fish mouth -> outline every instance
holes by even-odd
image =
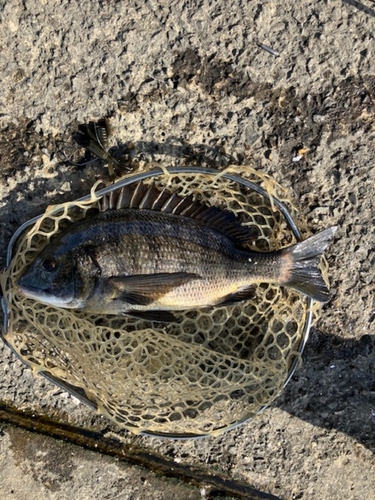
[[[26,285],[28,286],[23,285],[18,282],[17,287],[18,291],[24,296],[31,299],[38,301],[45,304],[60,307],[66,307],[71,301],[69,297],[65,299],[51,295],[46,291],[32,285]]]
[[[39,298],[43,297],[44,294],[42,290],[37,287],[35,287],[31,285],[26,285],[28,286],[22,285],[19,281],[17,284],[17,288],[20,293],[25,296],[29,298],[39,299]]]

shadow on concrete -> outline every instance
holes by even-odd
[[[375,335],[363,335],[359,340],[345,339],[316,331],[313,332],[303,355],[304,361],[303,365],[294,375],[281,397],[276,400],[273,406],[277,406],[293,415],[314,425],[329,429],[334,429],[345,433],[375,452]]]
[[[363,3],[356,0],[343,0],[344,2],[353,7],[354,7],[360,11],[361,11],[373,17],[375,17],[375,9],[368,7],[364,4]]]

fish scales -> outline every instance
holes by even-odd
[[[118,210],[108,218],[106,213],[98,216],[87,232],[82,230],[82,242],[89,240],[101,240],[96,245],[97,253],[103,252],[109,258],[116,258],[120,266],[124,267],[124,258],[136,257],[137,265],[152,272],[170,263],[171,267],[170,272],[187,270],[187,268],[200,267],[200,261],[218,267],[227,259],[233,261],[234,268],[242,268],[234,261],[242,257],[245,264],[247,263],[246,253],[237,249],[233,243],[221,234],[194,221],[187,220],[182,222],[178,216],[154,213],[150,211],[139,211],[130,209],[125,211]],[[135,248],[142,252],[144,260],[131,250]],[[190,253],[193,260],[187,258]],[[119,273],[125,270],[118,268]],[[140,271],[134,268],[133,272]],[[207,268],[206,272],[213,271]]]
[[[168,214],[130,209],[128,210],[115,210],[98,215],[94,221],[88,220],[76,225],[75,231],[79,232],[80,242],[84,245],[95,245],[92,249],[92,255],[101,268],[101,279],[117,276],[148,275],[159,273],[194,273],[200,277],[177,287],[166,295],[160,305],[175,302],[174,309],[185,309],[190,307],[192,303],[199,307],[207,304],[207,298],[213,305],[223,299],[223,295],[231,294],[240,286],[245,286],[248,280],[247,276],[255,261],[249,262],[249,253],[236,248],[235,244],[221,234],[194,220],[181,221],[180,217]],[[73,252],[78,242],[76,235],[69,234],[69,239],[63,242],[66,249],[72,248]],[[137,309],[136,303],[132,308]]]

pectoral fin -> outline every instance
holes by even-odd
[[[137,275],[121,277],[115,277],[109,278],[109,282],[112,286],[114,290],[113,300],[120,300],[132,305],[149,305],[173,289],[186,283],[192,280],[201,279],[199,275],[192,273],[177,272],[179,273],[162,273],[146,275]]]

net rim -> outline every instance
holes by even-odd
[[[194,166],[174,167],[164,168],[158,167],[123,178],[108,186],[95,192],[96,196],[100,197],[120,188],[139,181],[167,174],[198,174],[212,176],[218,176],[237,183],[252,190],[271,201],[271,195],[264,189],[255,183],[236,174],[211,168]],[[288,384],[299,364],[299,358],[302,354],[308,340],[313,318],[313,311],[312,307],[315,301],[307,296],[307,312],[303,330],[296,354],[289,369],[283,388]],[[196,434],[192,433],[176,434],[147,431],[141,431],[140,435],[152,437],[174,439],[194,439],[212,436],[214,434],[219,434],[224,430],[231,430],[251,420],[255,414],[251,414],[241,420],[223,428],[217,427],[214,433],[204,434]],[[46,371],[38,372],[47,379],[72,395],[91,408],[96,409],[96,405],[80,391]],[[14,246],[19,236],[30,226],[43,217],[43,213],[23,223],[13,234],[7,247],[6,266],[1,272],[6,272],[12,261]],[[296,223],[285,204],[273,196],[272,201],[280,211],[297,241],[301,241],[301,234]],[[4,297],[1,297],[1,303],[4,314],[4,320],[3,329],[0,335],[3,341],[16,355],[24,364],[29,365],[18,354],[4,337],[8,333],[9,317],[9,310]],[[75,200],[77,202],[83,202],[91,200],[91,193]],[[258,410],[256,414],[261,413],[269,406],[265,405]],[[59,210],[59,205],[49,213],[53,214]]]

